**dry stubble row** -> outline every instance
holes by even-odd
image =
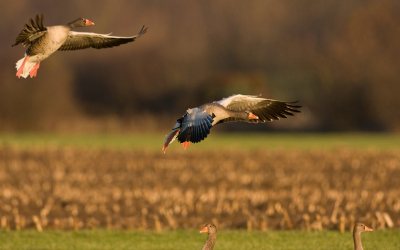
[[[195,148],[184,151],[172,151],[164,155],[158,152],[118,151],[87,149],[55,148],[25,149],[0,147],[0,223],[2,228],[11,229],[33,228],[58,229],[104,228],[125,229],[155,229],[196,228],[211,220],[221,228],[246,228],[250,230],[289,229],[349,229],[355,221],[362,221],[374,228],[400,227],[400,151],[359,150],[347,149],[325,150],[279,150],[196,152]]]

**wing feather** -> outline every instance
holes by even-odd
[[[281,118],[287,118],[288,115],[292,116],[296,113],[301,111],[297,110],[302,106],[293,105],[297,102],[287,102],[269,99],[261,98],[260,96],[240,95],[234,95],[215,102],[222,105],[227,109],[235,111],[249,111],[255,115],[259,117],[259,119],[254,119],[246,120],[239,118],[227,118],[220,121],[218,123],[223,123],[237,121],[243,121],[251,123],[262,123],[268,121],[278,120]]]
[[[100,49],[105,48],[109,48],[120,45],[135,41],[135,39],[139,37],[147,32],[147,27],[146,29],[144,25],[141,30],[137,35],[129,37],[110,36],[110,34],[101,34],[86,32],[78,32],[70,31],[68,37],[66,41],[59,49],[60,51],[75,50],[90,48]]]
[[[181,125],[181,130],[177,138],[179,142],[183,143],[189,141],[195,143],[197,143],[205,139],[210,132],[212,125],[213,119],[211,115],[205,112],[205,110],[197,108],[189,109],[185,115]]]
[[[38,38],[44,35],[47,31],[46,27],[44,25],[44,19],[42,13],[40,16],[36,14],[35,21],[32,19],[29,20],[28,24],[25,24],[24,28],[17,37],[16,40],[15,44],[11,46],[15,46],[21,43],[22,43],[25,48],[27,46],[36,40]]]

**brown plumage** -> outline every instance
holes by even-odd
[[[16,65],[17,71],[17,76],[27,77],[29,75],[32,77],[36,76],[41,61],[45,59],[58,50],[64,51],[69,50],[76,50],[90,48],[94,48],[98,49],[105,48],[109,48],[134,41],[138,37],[146,33],[147,29],[143,26],[139,33],[137,35],[129,37],[123,37],[111,36],[106,34],[102,34],[79,32],[73,32],[72,29],[85,26],[94,25],[94,23],[84,18],[79,18],[76,20],[65,25],[52,26],[46,27],[44,25],[43,15],[37,15],[34,21],[32,18],[17,37],[14,46],[21,44],[25,47],[30,45],[26,51],[25,57],[18,61]]]
[[[361,242],[361,232],[369,231],[373,231],[373,229],[369,228],[363,224],[362,223],[358,223],[354,226],[353,233],[354,249],[357,250],[363,250],[363,248]]]
[[[207,239],[204,245],[203,246],[202,250],[212,250],[216,242],[217,234],[217,229],[215,225],[211,223],[209,223],[205,225],[205,227],[199,232],[202,233],[208,233]]]
[[[31,18],[28,24],[25,24],[25,26],[16,39],[16,41],[14,45],[11,46],[15,46],[21,43],[22,43],[25,48],[27,46],[39,37],[43,35],[47,30],[45,26],[44,25],[44,21],[42,13],[40,16],[36,15],[35,21]]]
[[[295,114],[301,106],[294,105],[296,102],[285,102],[262,98],[258,96],[240,95],[230,96],[219,101],[203,105],[197,108],[189,109],[176,123],[171,133],[166,136],[163,148],[164,154],[167,147],[177,138],[184,148],[190,146],[190,142],[197,143],[205,139],[214,125],[222,123],[240,121],[251,123],[263,123],[267,121],[279,120],[281,118],[286,118]]]

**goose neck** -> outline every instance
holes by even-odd
[[[212,250],[216,242],[217,235],[216,233],[214,234],[209,234],[205,243],[202,249],[203,250]]]
[[[361,242],[361,233],[357,231],[355,231],[353,232],[354,248],[356,250],[363,250]]]

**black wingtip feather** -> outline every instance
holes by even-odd
[[[146,29],[144,24],[142,28],[140,31],[137,35],[137,37],[139,37],[147,32],[147,26]]]

